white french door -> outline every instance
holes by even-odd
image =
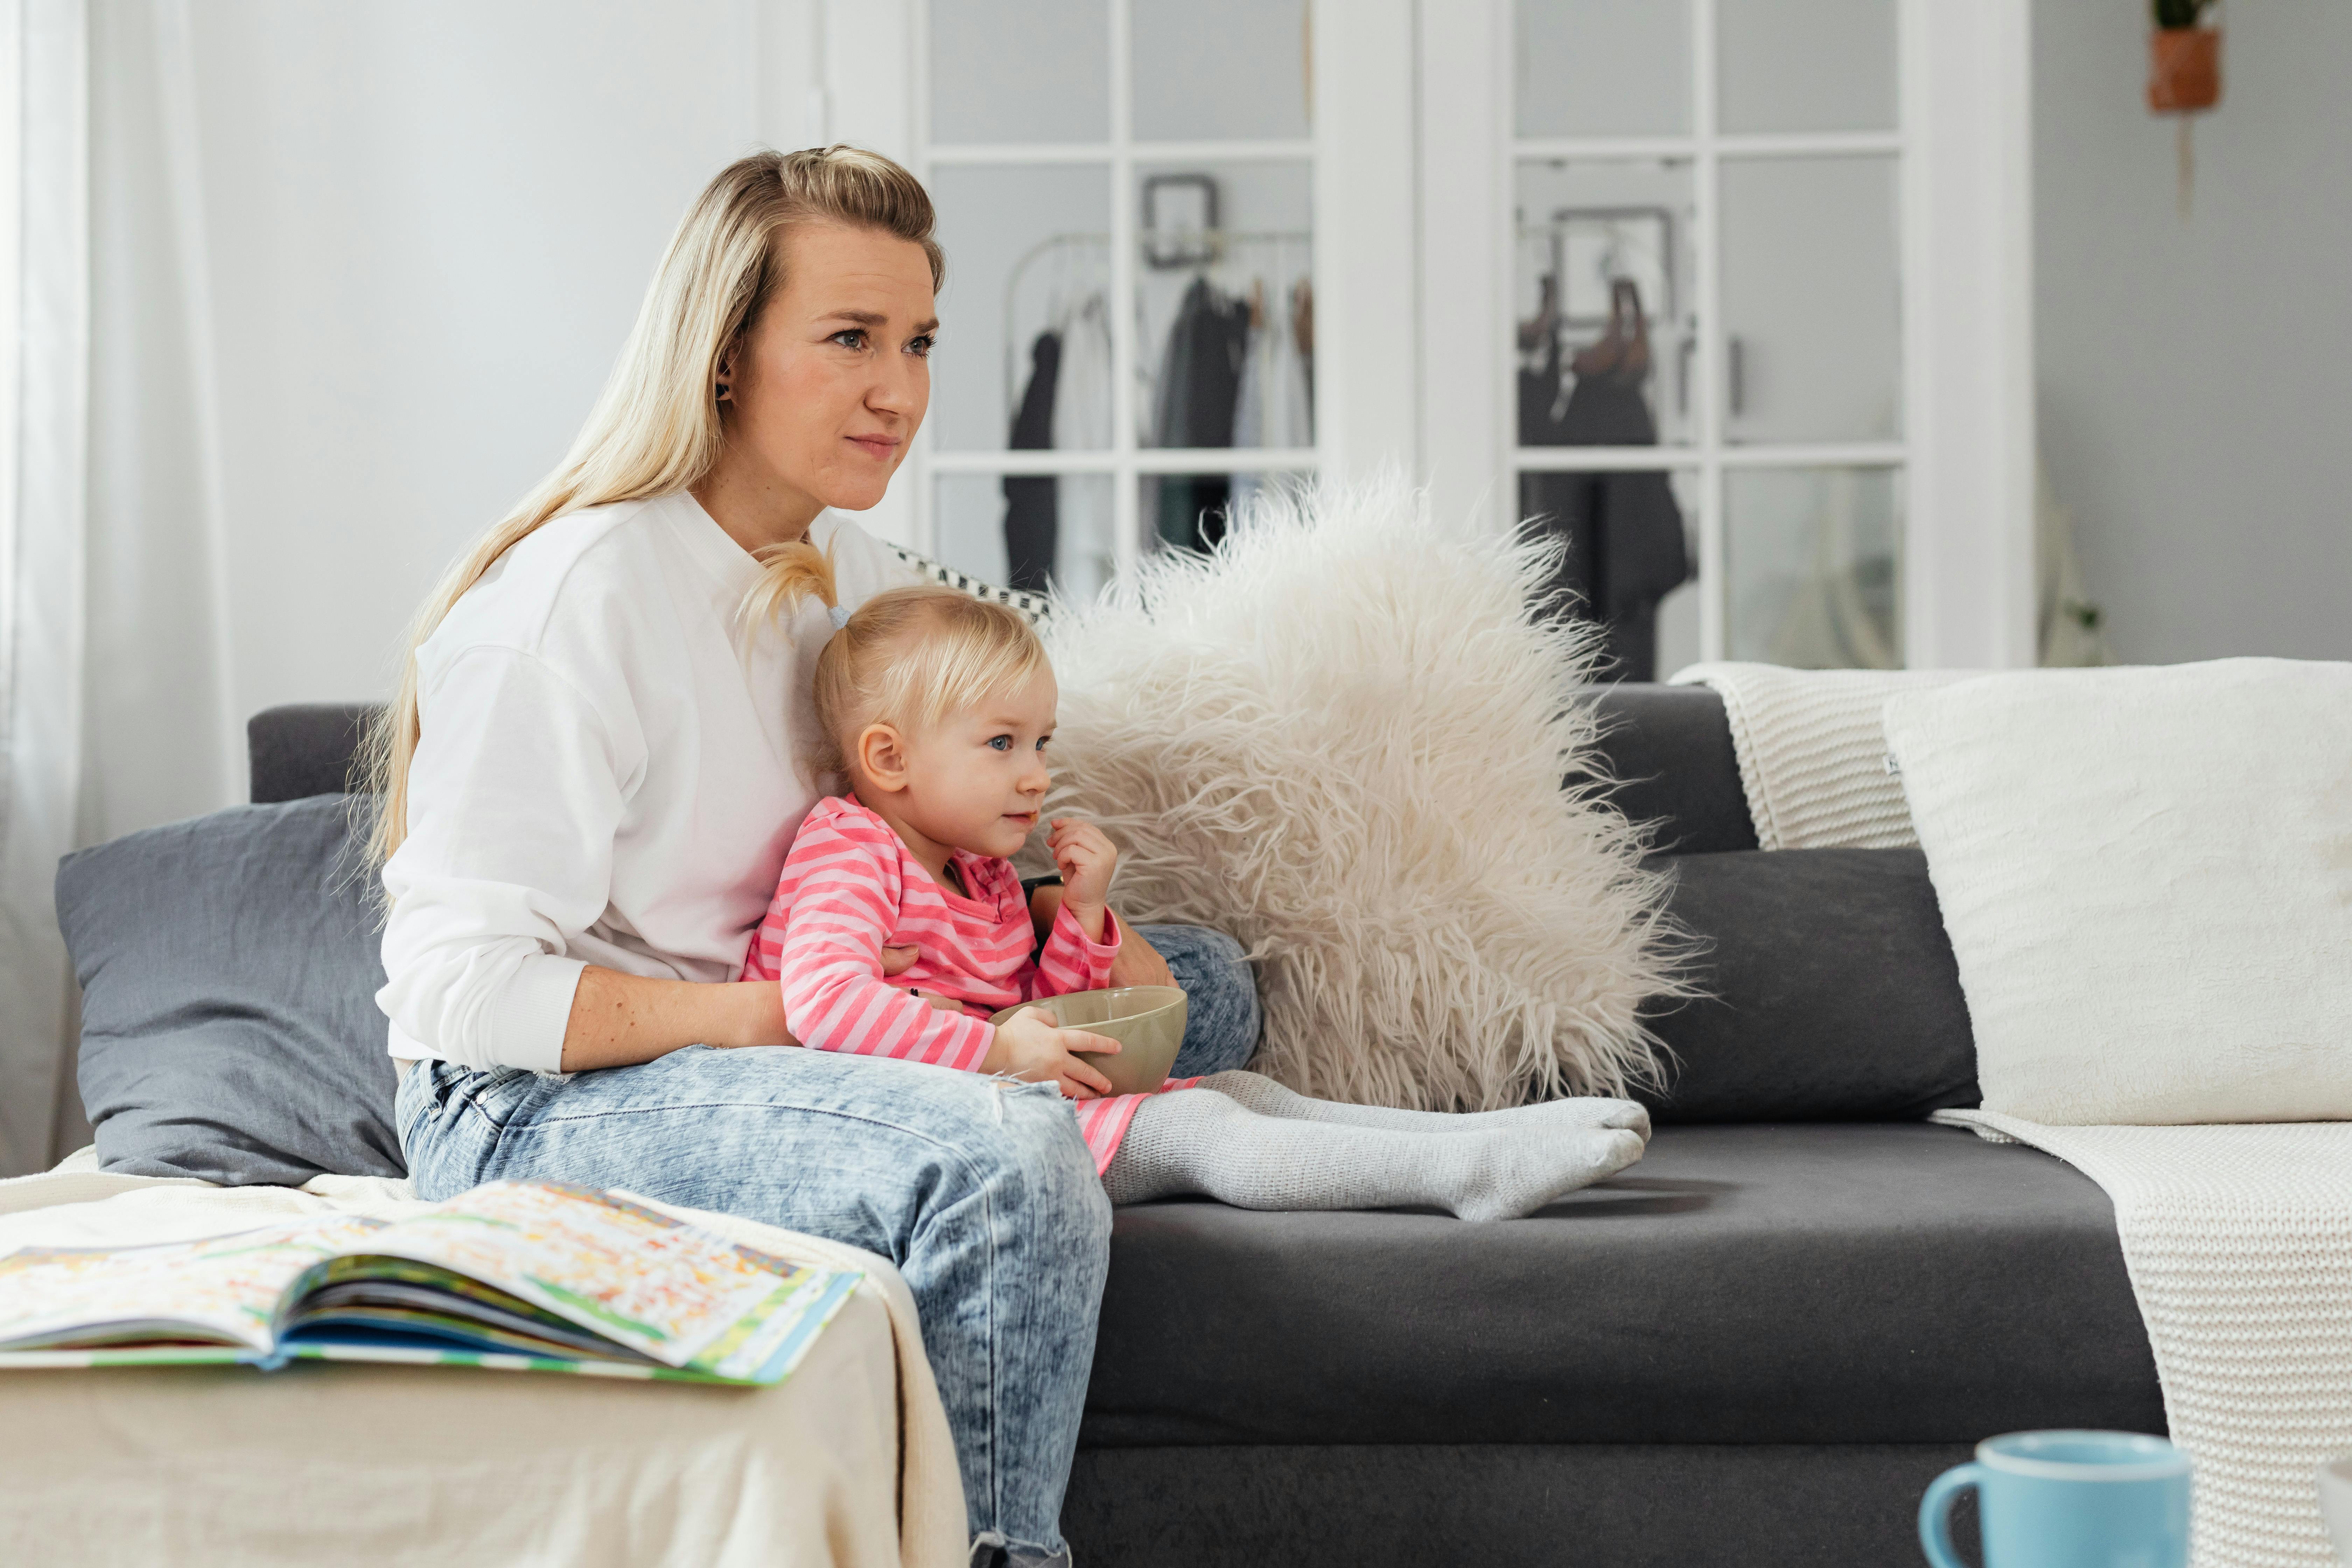
[[[1185,509],[1276,477],[1397,468],[1430,485],[1439,515],[1507,525],[1574,490],[1612,491],[1612,475],[1668,475],[1652,513],[1679,519],[1696,576],[1657,603],[1657,669],[1723,656],[1791,663],[1995,667],[2032,662],[2032,417],[2026,2],[2022,0],[819,0],[835,133],[906,157],[933,189],[951,263],[932,419],[881,526],[983,576],[1009,573],[1013,478],[1053,479],[1055,576],[1082,593],[1182,534]],[[1286,351],[1292,419],[1211,417],[1171,418],[1171,332],[1196,280]],[[1621,300],[1638,303],[1647,363],[1614,371],[1619,414],[1640,405],[1634,426],[1570,406]],[[1048,329],[1068,357],[1051,416],[1015,432]],[[873,89],[877,58],[904,62],[899,84]]]
[[[1681,524],[1694,575],[1656,605],[1656,669],[1721,657],[1812,666],[2000,666],[2031,662],[2032,402],[2023,0],[1948,7],[1907,0],[1460,0],[1421,8],[1424,450],[1444,505],[1506,515],[1620,511],[1638,503],[1652,531]],[[1641,492],[1626,476],[1667,477]]]

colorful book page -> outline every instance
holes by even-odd
[[[283,1292],[299,1276],[341,1250],[361,1244],[384,1222],[348,1215],[323,1215],[197,1241],[125,1248],[58,1249],[27,1248],[0,1258],[0,1347],[11,1350],[173,1340],[221,1342],[267,1351],[273,1340],[271,1327]]]
[[[473,1277],[670,1367],[686,1367],[750,1317],[763,1321],[786,1308],[810,1269],[780,1278],[761,1257],[652,1209],[595,1190],[542,1184],[496,1183],[470,1190],[430,1213],[389,1225],[370,1237],[367,1253],[411,1259]]]

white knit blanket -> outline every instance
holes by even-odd
[[[1936,1118],[1997,1140],[2021,1142],[2063,1160],[2099,1183],[2113,1200],[2124,1257],[2151,1340],[2171,1436],[2195,1464],[2194,1568],[2318,1568],[2334,1563],[2318,1510],[2315,1477],[2322,1464],[2352,1455],[2352,1123],[2056,1127],[1978,1110],[1952,1110]]]
[[[1900,780],[1887,771],[1882,714],[1885,700],[1899,692],[1951,683],[1975,671],[1801,670],[1758,663],[1710,662],[1689,666],[1670,678],[1673,684],[1702,684],[1717,691],[1724,700],[1745,795],[1761,848],[1912,847],[1917,844]]]

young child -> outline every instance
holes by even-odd
[[[1245,1070],[1171,1082],[1156,1095],[1119,1095],[1075,1051],[1117,1049],[1115,1041],[1059,1026],[1040,1008],[991,1026],[986,1016],[1013,1003],[1104,986],[1126,931],[1107,901],[1118,851],[1092,824],[1057,817],[1047,837],[1066,893],[1043,945],[1034,949],[1030,910],[1010,858],[1039,823],[1057,690],[1042,645],[1020,613],[941,587],[881,593],[836,622],[814,673],[820,769],[845,777],[852,793],[821,800],[802,826],[746,961],[744,979],[779,979],[790,1030],[805,1047],[884,1056],[1060,1085],[1116,1205],[1189,1193],[1257,1209],[1347,1209],[1433,1204],[1466,1219],[1513,1218],[1633,1163],[1643,1152],[1648,1117],[1630,1101],[1583,1098],[1477,1114],[1425,1113],[1315,1101]],[[829,563],[806,549],[770,570],[768,606],[807,592],[834,603]],[[885,945],[920,950],[913,967],[886,980],[881,961]]]

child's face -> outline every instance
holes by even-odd
[[[1055,723],[1058,690],[1050,672],[1042,670],[1026,684],[962,713],[950,715],[927,731],[906,738],[904,813],[909,825],[937,842],[991,858],[1011,858],[1034,830],[1050,781],[1044,752]]]

